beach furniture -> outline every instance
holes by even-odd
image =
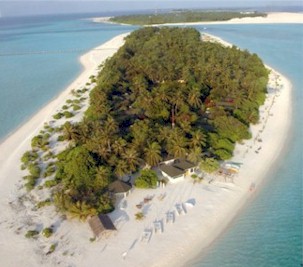
[[[162,233],[163,232],[163,228],[162,221],[160,220],[156,220],[155,222],[154,220],[154,225],[155,233]]]
[[[143,203],[142,202],[138,204],[135,206],[139,209],[141,209],[143,207]]]
[[[148,243],[150,241],[152,234],[152,229],[145,229],[143,232],[141,239],[142,242]]]
[[[185,211],[182,204],[181,203],[177,203],[175,206],[176,208],[176,212],[177,210],[178,215],[184,215],[185,213]]]
[[[175,212],[173,211],[168,211],[166,214],[166,223],[174,223],[175,219]]]
[[[153,198],[155,196],[148,196],[144,198],[144,203],[146,203],[150,202]]]
[[[162,193],[164,194],[160,194],[158,197],[158,200],[161,201],[166,197],[166,193]]]

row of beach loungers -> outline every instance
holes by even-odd
[[[184,215],[187,213],[188,209],[193,207],[194,205],[193,203],[189,202],[185,202],[183,203],[177,203],[174,210],[171,210],[166,213],[165,223],[168,224],[172,224],[174,223],[176,218],[176,214],[179,215]],[[155,220],[153,223],[153,227],[147,228],[144,230],[141,239],[142,242],[148,243],[150,240],[154,231],[155,234],[159,233],[163,233],[164,229],[164,223],[163,219],[159,220]]]

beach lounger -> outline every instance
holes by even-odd
[[[177,215],[184,215],[185,213],[185,211],[182,204],[179,203],[175,205],[177,213],[179,214]]]
[[[160,194],[158,197],[158,200],[161,201],[166,197],[166,193],[162,193],[164,194]]]
[[[141,240],[143,242],[148,243],[150,241],[152,234],[152,229],[145,229],[142,235]]]
[[[166,213],[166,223],[174,223],[175,219],[175,212],[174,211],[170,211]]]
[[[156,220],[155,222],[154,220],[154,225],[155,233],[162,233],[163,232],[162,221],[158,220]]]

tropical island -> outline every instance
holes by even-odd
[[[56,156],[56,163],[48,166],[44,171],[44,177],[51,176],[55,171],[55,177],[44,182],[46,186],[52,189],[52,198],[56,206],[63,212],[84,219],[91,215],[111,212],[114,208],[114,202],[109,191],[109,186],[113,181],[156,166],[167,158],[185,158],[207,172],[213,172],[219,168],[219,161],[231,159],[236,142],[251,138],[249,126],[259,121],[259,106],[264,103],[269,73],[258,56],[247,51],[242,51],[235,47],[227,48],[218,43],[202,42],[200,34],[197,30],[189,28],[152,28],[148,27],[133,32],[126,39],[125,43],[112,58],[108,59],[97,77],[92,78],[96,84],[90,95],[90,104],[82,121],[75,123],[66,122],[58,131],[62,132],[57,141],[68,141],[68,147]],[[32,151],[26,152],[22,159],[24,168],[28,168],[30,175],[26,176],[28,189],[32,190],[41,174],[40,166],[30,163],[38,158],[34,148],[46,146],[45,135],[38,135],[32,139]],[[146,171],[134,182],[137,187],[155,187],[153,171]],[[53,117],[60,120],[60,112]],[[69,113],[65,111],[62,115],[69,117]]]
[[[141,266],[147,264],[161,266],[181,266],[207,248],[228,226],[248,201],[254,198],[285,144],[291,124],[291,84],[284,76],[267,66],[265,73],[262,61],[255,55],[239,49],[217,37],[204,33],[200,35],[194,30],[144,29],[140,34],[121,34],[79,58],[85,71],[58,96],[0,145],[1,199],[2,216],[0,221],[1,239],[6,242],[1,251],[3,264],[18,266],[93,266],[101,261],[104,266]],[[178,167],[198,166],[192,175],[190,171],[176,183],[162,181],[164,166]],[[289,15],[269,14],[267,23],[289,21]],[[230,180],[221,170],[232,164],[237,171]],[[94,226],[104,230],[105,237],[96,241]],[[146,104],[137,94],[141,90],[149,98]],[[188,96],[192,90],[198,95],[198,103]],[[111,135],[104,131],[105,126],[113,125]],[[121,184],[123,188],[120,200],[115,202],[115,196],[119,194]],[[237,23],[251,23],[253,19],[247,18]],[[264,23],[264,18],[254,18],[255,23]],[[167,94],[164,101],[160,96],[161,90]],[[181,101],[175,102],[173,97],[179,94]],[[77,220],[89,218],[88,224]],[[193,143],[196,131],[200,137]],[[180,136],[182,146],[178,143],[175,139]],[[187,68],[180,67],[182,60]],[[172,46],[174,52],[166,53]],[[266,79],[266,88],[261,86]],[[230,122],[240,127],[231,127]],[[109,59],[120,48],[118,54]],[[149,149],[157,153],[148,154]],[[103,67],[107,72],[99,72]],[[173,160],[171,166],[166,162]],[[182,38],[183,32],[188,39]],[[144,77],[137,77],[140,72]]]
[[[211,22],[222,21],[226,21],[237,18],[267,17],[267,13],[255,12],[245,12],[223,11],[208,11],[186,10],[176,10],[168,13],[144,14],[132,15],[116,16],[109,19],[110,22],[117,23],[129,24],[140,25],[168,24],[175,23],[183,23],[202,22],[206,22],[213,21]]]

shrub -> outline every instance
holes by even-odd
[[[63,125],[59,126],[54,129],[56,133],[57,133],[61,131],[62,131],[62,126]]]
[[[49,133],[45,133],[43,136],[43,141],[48,141],[49,137],[50,139],[50,134]]]
[[[64,111],[64,113],[63,113],[66,118],[70,118],[74,116],[74,114],[68,111]]]
[[[51,127],[47,130],[51,133],[55,131],[56,130],[52,127]]]
[[[37,152],[32,151],[29,151],[25,152],[21,158],[21,162],[25,164],[26,165],[28,165],[31,161],[35,161],[39,157]]]
[[[46,237],[47,238],[49,238],[53,233],[53,229],[49,227],[48,228],[44,228],[42,231],[42,235]]]
[[[142,170],[141,173],[141,175],[137,178],[135,182],[135,186],[139,188],[155,188],[157,184],[158,179],[157,175],[154,171],[150,170]]]
[[[63,110],[67,110],[69,107],[70,106],[64,105],[62,107]]]
[[[211,173],[219,169],[219,163],[216,159],[212,158],[206,158],[202,160],[199,167],[200,167],[201,170],[203,170],[208,173]]]
[[[53,166],[48,166],[45,171],[44,173],[44,177],[46,177],[50,176],[56,171],[56,167],[52,165]]]
[[[217,156],[221,159],[223,160],[227,160],[231,158],[232,156],[232,152],[228,151],[224,149],[217,149],[219,150],[215,150],[214,153]]]
[[[50,188],[56,186],[58,183],[58,181],[54,180],[47,180],[49,181],[45,181],[44,185],[46,186],[44,187]]]
[[[191,177],[193,179],[197,179],[199,177],[195,174],[192,174]]]
[[[53,118],[57,120],[61,119],[64,115],[63,113],[60,112],[56,113],[54,116],[53,114]]]
[[[137,220],[143,220],[145,216],[144,216],[143,212],[139,212],[135,214],[136,221]]]
[[[54,157],[52,156],[54,155],[50,150],[48,153],[43,156],[43,160],[46,161]]]
[[[27,233],[25,235],[26,238],[32,238],[36,237],[39,233],[38,231],[34,230],[31,230],[27,231]]]
[[[50,127],[46,122],[44,125],[44,129],[48,130]]]
[[[65,101],[67,102],[66,103],[70,104],[70,103],[74,102],[70,99],[69,99]]]
[[[25,187],[27,191],[32,191],[30,190],[34,189],[36,183],[36,179],[30,179],[26,184],[25,182]]]
[[[43,207],[51,205],[51,203],[52,203],[50,199],[46,199],[46,200],[38,202],[36,206],[37,206],[38,209]]]
[[[58,142],[61,142],[65,140],[65,137],[63,135],[59,135],[57,139]]]
[[[80,104],[80,100],[76,99],[72,102],[75,104]]]
[[[25,164],[22,164],[20,168],[22,169],[20,170],[25,170],[27,168]]]
[[[39,166],[35,164],[29,164],[28,167],[29,173],[35,178],[39,178],[40,176],[41,170]]]
[[[83,101],[87,99],[88,98],[84,97],[82,97],[78,100]]]
[[[47,255],[48,255],[54,252],[56,248],[57,244],[52,244],[50,247],[48,253],[47,251]]]
[[[81,106],[74,104],[73,106],[73,110],[76,111],[81,109]]]

